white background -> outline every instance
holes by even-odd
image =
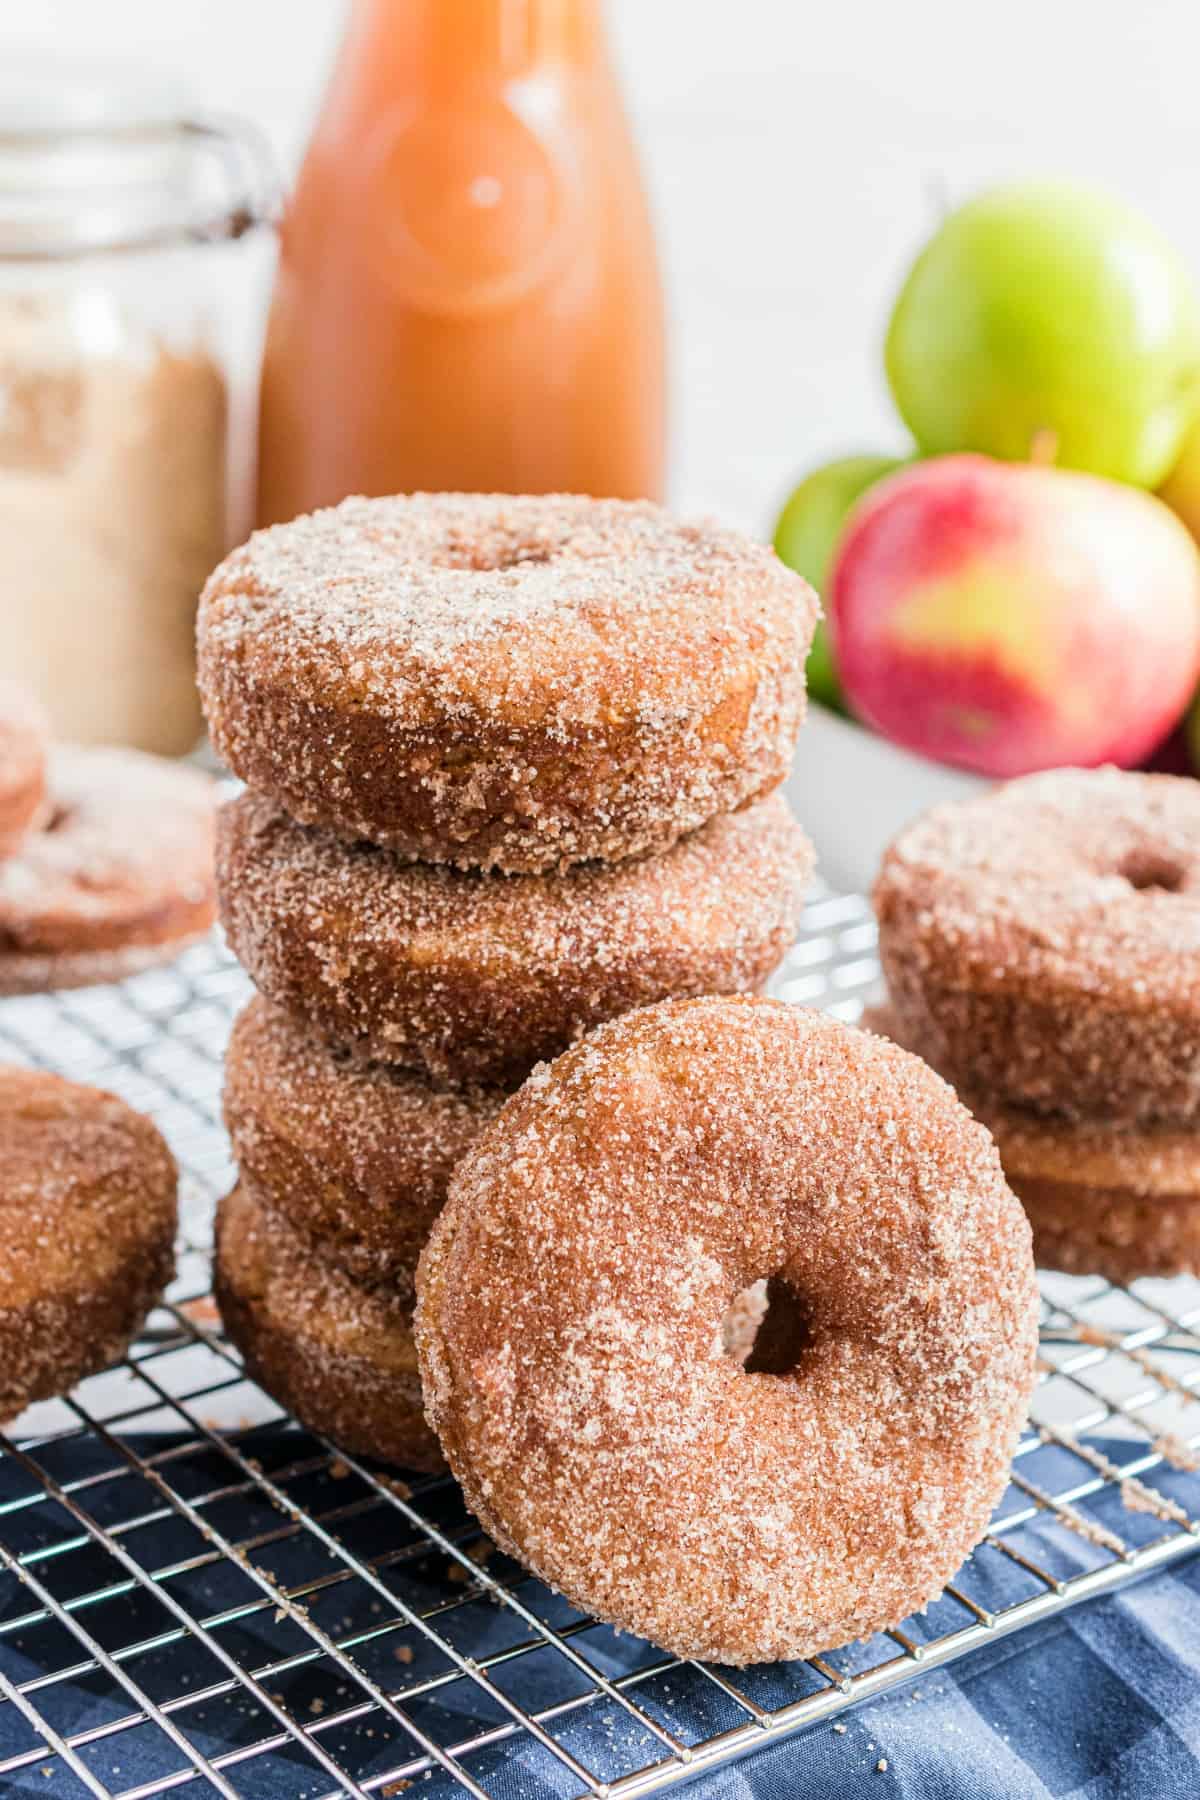
[[[1023,171],[1081,175],[1120,189],[1168,228],[1200,270],[1200,9],[1195,0],[1006,0],[989,8],[955,0],[610,0],[615,37],[660,224],[673,319],[675,498],[684,509],[712,509],[748,527],[766,529],[791,475],[822,455],[900,441],[881,385],[878,346],[889,302],[905,263],[942,204],[987,180]],[[185,75],[203,101],[249,113],[266,125],[289,166],[298,153],[345,9],[332,0],[0,0],[0,60],[15,47],[129,56]]]

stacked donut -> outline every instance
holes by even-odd
[[[227,1061],[226,1114],[241,1177],[217,1220],[217,1292],[228,1329],[257,1377],[305,1422],[351,1449],[420,1468],[441,1455],[423,1415],[411,1325],[416,1263],[456,1162],[529,1071],[600,1022],[662,998],[759,989],[790,943],[812,853],[775,789],[787,771],[804,707],[804,662],[817,611],[814,595],[767,551],[726,530],[678,525],[654,506],[577,498],[443,495],[360,500],[257,534],[212,575],[200,605],[200,683],[215,747],[248,786],[224,811],[218,829],[218,890],[227,937],[260,991],[236,1024]]]
[[[1190,778],[1099,770],[1065,770],[1024,779],[968,802],[935,809],[900,835],[885,857],[874,893],[890,1007],[869,1021],[920,1054],[950,1080],[996,1138],[1007,1178],[1031,1216],[1035,1253],[1042,1265],[1119,1280],[1200,1272],[1200,785]]]

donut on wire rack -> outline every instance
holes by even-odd
[[[32,1402],[57,1396],[122,1355],[173,1274],[177,1175],[172,1157],[156,1126],[112,1094],[40,1071],[0,1067],[0,1421],[12,1418]]]
[[[933,1071],[899,1048],[819,1014],[767,1000],[721,998],[663,1003],[609,1024],[532,1076],[461,1162],[419,1265],[416,1335],[428,1413],[471,1506],[491,1536],[579,1607],[679,1654],[737,1664],[808,1656],[898,1622],[933,1598],[980,1537],[1002,1492],[1034,1378],[1037,1302],[1028,1223],[1003,1179],[994,1143]],[[791,1331],[775,1330],[769,1369],[726,1328],[731,1307],[764,1277],[790,1297]]]
[[[935,808],[899,834],[884,858],[873,894],[890,1003],[903,1039],[964,1090],[997,1103],[1079,1119],[1200,1127],[1200,784],[1190,778],[1099,769],[1063,770],[1016,780],[972,799]]]
[[[993,1134],[1009,1184],[1023,1204],[1032,1226],[1035,1259],[1039,1266],[1077,1274],[1098,1274],[1120,1285],[1136,1278],[1200,1274],[1200,1132],[1151,1123],[1136,1126],[1093,1119],[1073,1119],[987,1101],[959,1088],[960,1098]],[[882,1004],[863,1014],[863,1028],[903,1044],[905,1040],[893,1009]]]
[[[33,992],[116,980],[173,955],[212,925],[215,914],[213,859],[214,784],[202,773],[164,759],[128,750],[97,748],[56,748],[49,760],[45,811],[39,823],[0,864],[0,994]]]

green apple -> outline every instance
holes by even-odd
[[[1158,490],[1159,495],[1177,514],[1200,544],[1200,419],[1196,419],[1185,438],[1180,453],[1169,474]]]
[[[925,455],[973,450],[1010,460],[1041,459],[1146,487],[1157,487],[1171,468],[1200,406],[1200,300],[1189,272],[1168,241],[1145,219],[1114,197],[1064,183],[1038,182],[1005,187],[976,197],[947,218],[917,259],[895,304],[884,348],[887,374],[898,409]]]
[[[783,562],[802,575],[822,597],[845,521],[856,500],[884,476],[904,466],[904,459],[863,453],[835,460],[816,469],[795,489],[782,510],[774,534],[774,548]],[[836,671],[825,622],[818,624],[806,667],[809,694],[824,705],[844,711],[845,705]]]

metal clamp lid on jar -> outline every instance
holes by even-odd
[[[0,78],[0,261],[49,261],[231,240],[278,219],[282,190],[267,139],[245,120],[220,114],[197,114],[179,91],[162,82],[104,65],[38,61],[6,67]]]

